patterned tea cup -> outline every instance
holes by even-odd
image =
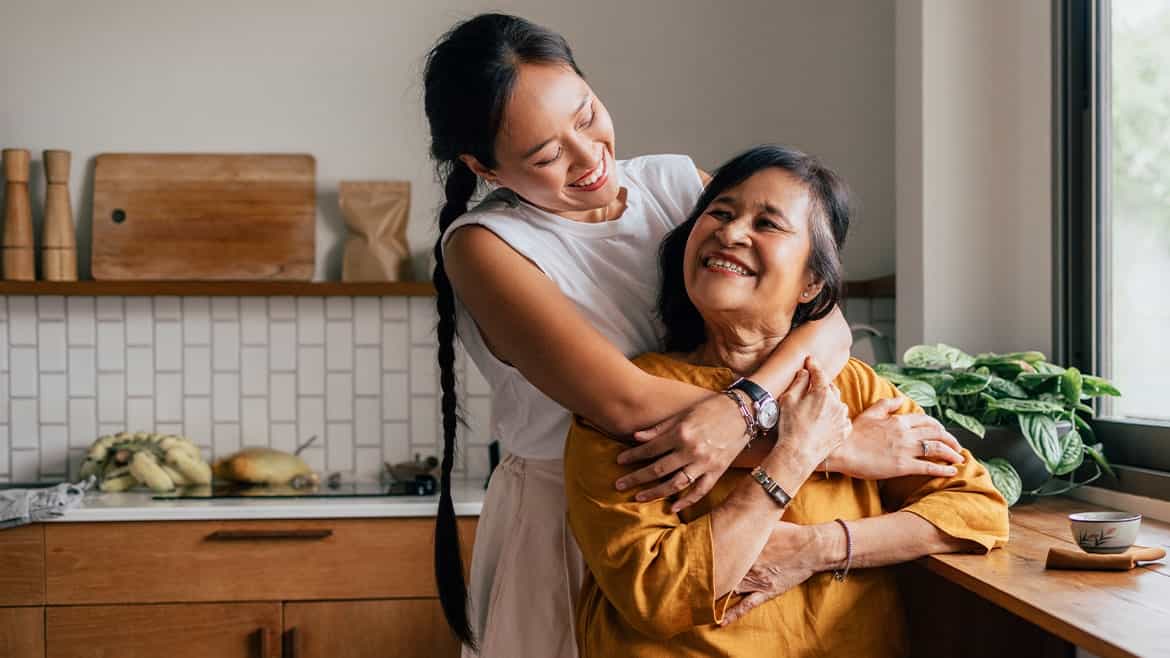
[[[1069,515],[1072,536],[1081,549],[1090,553],[1122,553],[1132,546],[1137,538],[1140,527],[1142,515],[1124,512],[1082,512]]]

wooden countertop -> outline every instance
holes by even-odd
[[[1012,508],[1011,539],[1006,547],[987,556],[941,555],[922,558],[921,564],[933,572],[1057,636],[1103,658],[1170,656],[1170,568],[1165,561],[1136,568],[1128,572],[1046,571],[1044,565],[1049,546],[1073,547],[1067,513],[1109,509],[1069,498],[1044,498]],[[1170,524],[1144,518],[1137,544],[1170,548]]]

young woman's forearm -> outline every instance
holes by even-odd
[[[969,551],[979,548],[975,543],[949,536],[924,519],[910,512],[901,511],[847,522],[853,545],[850,569],[881,567],[906,562],[928,555]],[[846,537],[839,523],[833,522],[809,527],[814,536],[813,543],[820,548],[814,552],[823,559],[817,571],[826,571],[841,568],[846,558]]]
[[[752,380],[767,389],[777,398],[787,389],[796,373],[802,368],[806,357],[811,354],[830,377],[835,377],[844,367],[848,360],[852,341],[851,333],[843,315],[837,307],[827,316],[818,321],[802,324],[787,335],[761,368],[752,374]],[[613,414],[604,421],[632,432],[644,428],[690,407],[711,393],[677,382],[670,382],[674,387],[663,386],[660,382],[638,382],[624,389],[624,395],[616,396],[607,409]],[[752,466],[757,465],[770,448],[765,447],[752,459]],[[651,381],[659,378],[646,375]],[[653,419],[648,423],[644,422],[648,417]]]
[[[834,378],[844,367],[849,358],[852,341],[851,332],[839,308],[835,308],[830,314],[819,320],[802,324],[790,332],[767,360],[751,377],[753,381],[768,390],[777,398],[787,389],[796,373],[802,368],[806,357],[812,355],[829,378]]]

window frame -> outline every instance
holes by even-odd
[[[1101,265],[1109,237],[1105,224],[1109,207],[1108,188],[1098,184],[1102,173],[1109,171],[1108,149],[1098,148],[1109,139],[1110,122],[1101,109],[1109,91],[1109,71],[1106,59],[1110,36],[1110,0],[1053,0],[1054,109],[1053,166],[1054,250],[1054,355],[1056,360],[1089,372],[1103,372],[1103,355],[1098,342],[1107,339],[1101,301],[1105,283]],[[1129,493],[1170,500],[1170,423],[1096,420],[1091,423],[1119,477],[1098,479],[1099,485]]]

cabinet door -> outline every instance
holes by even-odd
[[[45,562],[44,523],[35,523],[19,527],[6,529],[0,532],[0,605],[16,606],[43,605],[45,601]]]
[[[48,658],[94,658],[112,656],[120,658],[204,658],[280,658],[279,634],[281,618],[280,603],[131,605],[48,607],[45,619]],[[173,577],[181,578],[181,569],[177,569]]]
[[[284,658],[456,658],[460,651],[459,644],[447,628],[437,599],[403,599],[336,602],[289,603],[284,606],[285,644]]]
[[[0,656],[7,658],[44,658],[44,607],[13,607],[11,608],[0,608]]]

